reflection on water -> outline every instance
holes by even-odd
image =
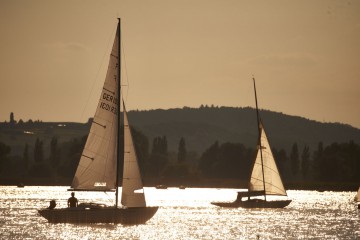
[[[183,190],[172,188],[165,190],[160,190],[153,188],[145,188],[147,202],[148,206],[161,206],[155,216],[144,225],[134,226],[127,226],[108,224],[79,225],[69,224],[50,224],[43,218],[37,214],[37,209],[47,207],[51,199],[56,199],[58,207],[65,207],[70,193],[66,191],[68,187],[27,187],[23,188],[11,187],[0,187],[0,239],[168,239],[258,239],[311,239],[360,239],[360,212],[353,200],[355,192],[288,191],[289,198],[294,201],[285,209],[230,209],[217,207],[209,203],[213,201],[233,201],[236,197],[236,189],[228,189],[190,188]],[[76,195],[80,202],[91,201],[113,204],[113,193],[106,194],[97,192],[77,192]]]

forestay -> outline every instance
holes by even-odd
[[[118,130],[117,104],[118,100],[117,91],[116,92],[118,81],[117,71],[118,65],[118,35],[119,27],[118,27],[111,53],[106,77],[94,118],[90,130],[76,173],[71,186],[74,190],[103,190],[103,191],[115,189],[116,177],[117,142]]]
[[[262,172],[264,168],[265,190],[265,195],[274,195],[287,196],[286,191],[284,187],[278,170],[266,135],[263,127],[260,122],[260,137],[262,152],[263,164],[263,168],[261,162],[261,157],[260,148],[258,148],[256,158],[251,176],[250,182],[249,191],[264,191],[263,177]]]
[[[133,142],[131,131],[128,120],[125,105],[124,106],[124,163],[121,202],[123,206],[130,207],[145,207],[146,205],[141,176],[136,154]]]

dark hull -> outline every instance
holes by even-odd
[[[53,210],[46,209],[38,210],[39,214],[45,218],[51,223],[76,223],[80,224],[85,223],[111,223],[127,225],[132,225],[143,224],[154,216],[158,209],[158,207],[140,207],[138,208],[102,208],[96,209],[74,208],[53,209]]]
[[[247,208],[283,208],[289,205],[291,201],[292,200],[281,200],[271,201],[267,201],[256,199],[253,199],[245,201],[225,202],[212,202],[212,204],[217,206],[231,208],[240,208],[238,207]]]

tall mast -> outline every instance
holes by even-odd
[[[257,98],[255,82],[255,78],[253,76],[254,89],[255,95],[256,109],[257,117],[258,131],[259,135],[258,137],[259,147],[261,159],[262,172],[263,182],[264,192],[265,202],[266,200],[266,196],[265,181],[264,172],[263,159],[262,152],[261,137],[261,133],[260,120],[258,107]]]
[[[118,197],[119,177],[119,168],[121,160],[120,159],[120,122],[120,114],[121,98],[120,93],[121,95],[121,50],[120,52],[121,46],[121,20],[122,19],[118,18],[118,24],[117,28],[118,38],[118,50],[117,77],[118,75],[117,80],[117,97],[118,95],[117,104],[117,109],[118,125],[117,132],[118,130],[117,137],[117,158],[116,173],[115,196],[116,194],[115,206],[117,209],[118,205]]]

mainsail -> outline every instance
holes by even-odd
[[[141,176],[134,145],[125,107],[123,104],[124,108],[123,112],[124,114],[124,165],[123,174],[122,193],[121,202],[123,206],[130,207],[145,207],[146,205]]]
[[[265,195],[274,195],[287,196],[287,195],[274,159],[266,134],[261,122],[260,123],[260,145],[257,151],[256,158],[250,180],[249,191],[265,191]],[[264,190],[263,172],[264,170],[265,188]],[[261,153],[262,155],[262,161],[261,158]]]
[[[119,25],[117,31],[111,53],[106,77],[94,118],[90,130],[75,176],[71,185],[72,188],[76,190],[99,190],[103,191],[115,189],[116,185],[117,138],[118,134],[118,127],[117,106],[118,98],[116,89],[119,83],[119,79],[117,69],[119,66],[118,39]]]

